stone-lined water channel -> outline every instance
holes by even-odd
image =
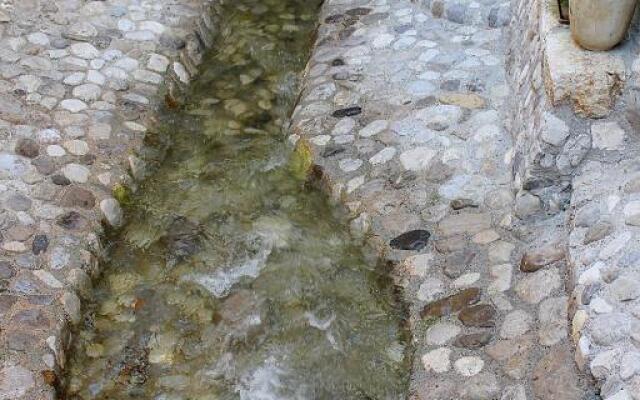
[[[80,327],[70,362],[67,391],[70,399],[361,399],[404,399],[408,381],[407,338],[401,326],[402,308],[396,303],[388,277],[363,255],[361,244],[350,238],[338,209],[330,204],[324,195],[305,182],[304,157],[291,151],[281,131],[297,95],[297,81],[309,54],[320,0],[237,0],[220,6],[221,32],[180,110],[162,112],[161,142],[168,142],[165,159],[141,187],[128,206],[129,224],[110,238],[109,260]]]

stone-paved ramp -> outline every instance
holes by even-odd
[[[568,331],[562,215],[544,221],[519,219],[538,207],[536,197],[519,199],[516,210],[511,183],[511,146],[508,121],[503,118],[511,100],[505,80],[502,29],[490,27],[503,25],[507,21],[467,25],[433,17],[431,11],[409,1],[368,1],[346,0],[326,2],[317,45],[308,67],[304,93],[294,115],[292,141],[311,150],[334,197],[343,201],[351,212],[353,233],[367,236],[390,259],[396,262],[410,307],[415,349],[410,398],[423,400],[458,399],[568,400],[590,398],[576,369]]]

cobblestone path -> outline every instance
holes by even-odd
[[[100,219],[117,226],[122,222],[122,212],[115,197],[125,198],[126,188],[144,175],[144,163],[137,153],[147,132],[153,130],[153,112],[161,86],[176,87],[188,83],[211,36],[210,1],[76,1],[20,0],[0,3],[0,369],[0,399],[51,399],[63,373],[70,336],[69,327],[80,320],[80,298],[91,292],[91,278],[99,274],[97,260],[102,251],[97,233],[101,230]]]
[[[489,3],[461,11],[466,18],[456,18],[455,12],[435,12],[433,1],[421,5],[406,1],[329,1],[324,7],[324,20],[319,32],[318,45],[308,66],[307,85],[294,116],[292,140],[313,154],[334,197],[344,202],[352,213],[352,232],[366,236],[398,266],[410,309],[410,321],[414,334],[415,354],[410,398],[425,400],[451,399],[562,400],[590,398],[577,371],[568,332],[563,233],[562,216],[539,221],[528,216],[539,207],[537,198],[529,195],[515,200],[511,184],[511,137],[504,115],[511,97],[505,81],[502,27],[508,22],[503,4]],[[481,17],[467,22],[472,11]]]
[[[411,310],[409,321],[414,333],[415,352],[411,399],[577,400],[593,398],[575,367],[572,340],[579,343],[579,358],[587,364],[614,400],[637,398],[639,391],[619,391],[617,375],[638,387],[638,353],[618,354],[636,336],[628,317],[638,310],[624,302],[624,316],[608,306],[637,297],[637,279],[600,265],[627,246],[626,266],[638,259],[627,225],[639,225],[638,181],[627,179],[638,167],[629,160],[623,177],[618,166],[590,163],[583,167],[571,200],[577,211],[571,234],[571,258],[578,261],[582,299],[570,299],[565,286],[567,238],[563,213],[542,219],[538,197],[526,194],[516,198],[513,188],[511,134],[505,115],[513,100],[504,76],[503,27],[509,23],[509,0],[326,0],[314,55],[310,61],[300,104],[293,116],[291,141],[312,153],[333,196],[349,208],[353,234],[364,236],[394,264]],[[52,399],[65,365],[70,326],[80,320],[80,298],[91,290],[91,278],[98,274],[100,220],[119,226],[123,216],[115,197],[126,198],[125,186],[144,176],[144,162],[135,152],[153,129],[153,109],[162,85],[174,87],[188,83],[217,25],[208,18],[213,1],[61,0],[0,1],[0,309],[0,399]],[[568,332],[569,303],[589,303],[589,313],[598,317],[587,325],[596,335],[581,335],[574,319],[574,332]],[[608,151],[622,148],[624,134],[602,135],[604,131],[620,132],[615,124],[595,129],[595,148]],[[562,145],[569,134],[567,126],[550,116],[548,143]],[[619,197],[608,192],[613,185],[626,191]],[[616,214],[609,225],[599,217]]]

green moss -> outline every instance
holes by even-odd
[[[294,151],[292,154],[289,165],[290,170],[293,175],[297,178],[301,180],[305,179],[310,169],[313,164],[313,158],[311,149],[309,144],[306,140],[300,139],[297,143]]]
[[[125,186],[121,184],[116,184],[113,189],[113,195],[116,200],[122,205],[128,205],[131,203],[130,190]]]

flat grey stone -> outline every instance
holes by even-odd
[[[520,384],[506,387],[502,393],[500,400],[527,400],[526,390],[524,385]]]
[[[67,110],[71,112],[76,113],[87,109],[88,108],[87,104],[80,100],[76,99],[66,99],[62,101],[61,101],[59,105],[60,108]]]
[[[101,89],[98,85],[91,83],[86,83],[88,84],[83,84],[75,87],[72,92],[73,96],[83,101],[88,103],[93,102],[99,99],[101,93]]]
[[[593,147],[602,150],[624,150],[625,131],[615,122],[595,122],[591,128],[591,132],[593,140]]]
[[[166,71],[170,62],[168,58],[162,55],[158,54],[151,54],[147,64],[147,68],[153,71],[161,73],[167,72]]]
[[[86,167],[82,165],[71,163],[73,164],[67,164],[63,169],[64,176],[68,178],[72,182],[81,183],[85,183],[88,179],[90,174],[90,170]]]
[[[458,398],[462,400],[476,400],[491,399],[498,395],[500,388],[497,378],[492,372],[484,372],[477,375],[465,379],[464,383],[457,385]]]
[[[32,372],[18,365],[9,365],[0,370],[0,398],[5,399],[21,399],[29,390],[35,386],[35,379]]]
[[[0,94],[0,114],[2,117],[4,119],[16,121],[21,121],[23,117],[24,113],[23,107],[21,102],[17,98],[12,95],[8,94]]]
[[[630,201],[624,208],[624,212],[625,220],[626,224],[636,226],[640,226],[640,201]]]
[[[632,323],[630,317],[625,314],[618,312],[599,315],[592,317],[589,324],[589,329],[591,333],[593,341],[597,344],[604,346],[612,345],[627,338],[631,332],[632,328]]]
[[[532,375],[532,385],[533,393],[536,399],[545,400],[583,400],[585,395],[578,385],[579,381],[573,358],[569,351],[565,348],[560,348],[556,346],[549,351],[538,363],[535,368]]]
[[[608,236],[614,231],[614,227],[611,223],[604,221],[600,221],[595,224],[589,228],[585,234],[583,244],[587,245],[601,240]]]
[[[567,313],[568,299],[565,295],[561,297],[547,299],[541,302],[538,313],[539,327],[538,334],[540,343],[546,346],[550,346],[560,343],[568,334],[567,329],[568,311]]]
[[[534,214],[540,210],[540,201],[538,197],[533,195],[529,193],[524,193],[516,196],[515,214],[520,218],[525,218],[530,216]]]
[[[98,85],[100,86],[104,85],[106,81],[106,77],[101,73],[95,70],[88,70],[86,78],[87,82],[93,83]]]
[[[623,354],[621,358],[620,365],[620,377],[625,381],[631,378],[636,374],[640,374],[640,351],[631,351]]]
[[[514,310],[505,316],[502,326],[500,329],[500,337],[504,339],[512,339],[523,335],[531,329],[532,320],[531,316],[522,310]]]
[[[12,193],[6,198],[4,202],[7,207],[15,211],[26,211],[31,208],[32,202],[28,197],[20,193]]]
[[[439,322],[430,327],[427,331],[425,338],[427,344],[441,346],[449,342],[454,338],[461,332],[461,328],[453,323],[445,322]]]
[[[69,47],[71,54],[77,57],[84,59],[92,59],[96,58],[100,56],[100,51],[91,44],[82,42],[84,43],[77,43],[73,44]]]
[[[561,287],[562,280],[557,270],[553,269],[549,269],[547,270],[540,270],[522,277],[520,281],[516,286],[516,292],[521,299],[531,304],[536,304]]]
[[[100,208],[105,218],[111,226],[117,227],[122,224],[123,215],[122,210],[119,204],[115,199],[111,198],[107,198],[100,202]]]
[[[74,86],[81,84],[84,81],[85,77],[85,73],[83,72],[76,72],[69,75],[64,78],[63,83],[67,85]]]
[[[545,112],[543,118],[544,118],[543,123],[541,137],[544,142],[554,146],[562,146],[569,135],[569,128],[565,122],[549,112]]]
[[[156,84],[160,84],[162,81],[162,76],[154,72],[138,69],[133,72],[133,77],[137,80],[145,83]]]
[[[66,38],[82,41],[87,41],[98,35],[98,31],[94,26],[87,22],[79,22],[75,23],[68,27],[64,34]]]
[[[129,40],[136,41],[151,41],[156,39],[156,35],[152,32],[147,30],[143,30],[139,31],[134,31],[126,32],[125,34],[125,38]]]
[[[442,347],[431,351],[423,355],[421,359],[423,366],[427,371],[432,371],[436,373],[443,373],[449,371],[451,367],[450,360],[451,350],[444,347]]]
[[[619,277],[610,284],[609,289],[614,297],[619,301],[623,302],[633,300],[640,297],[640,274],[636,273],[631,273]]]
[[[620,356],[617,350],[609,350],[598,353],[592,360],[589,366],[590,370],[594,377],[600,379],[604,379],[610,375],[614,370],[614,369],[620,362]]]
[[[439,232],[444,236],[450,236],[464,234],[474,234],[489,229],[491,226],[491,218],[490,214],[478,213],[462,213],[460,214],[456,214],[450,215],[443,219],[438,225]]]

